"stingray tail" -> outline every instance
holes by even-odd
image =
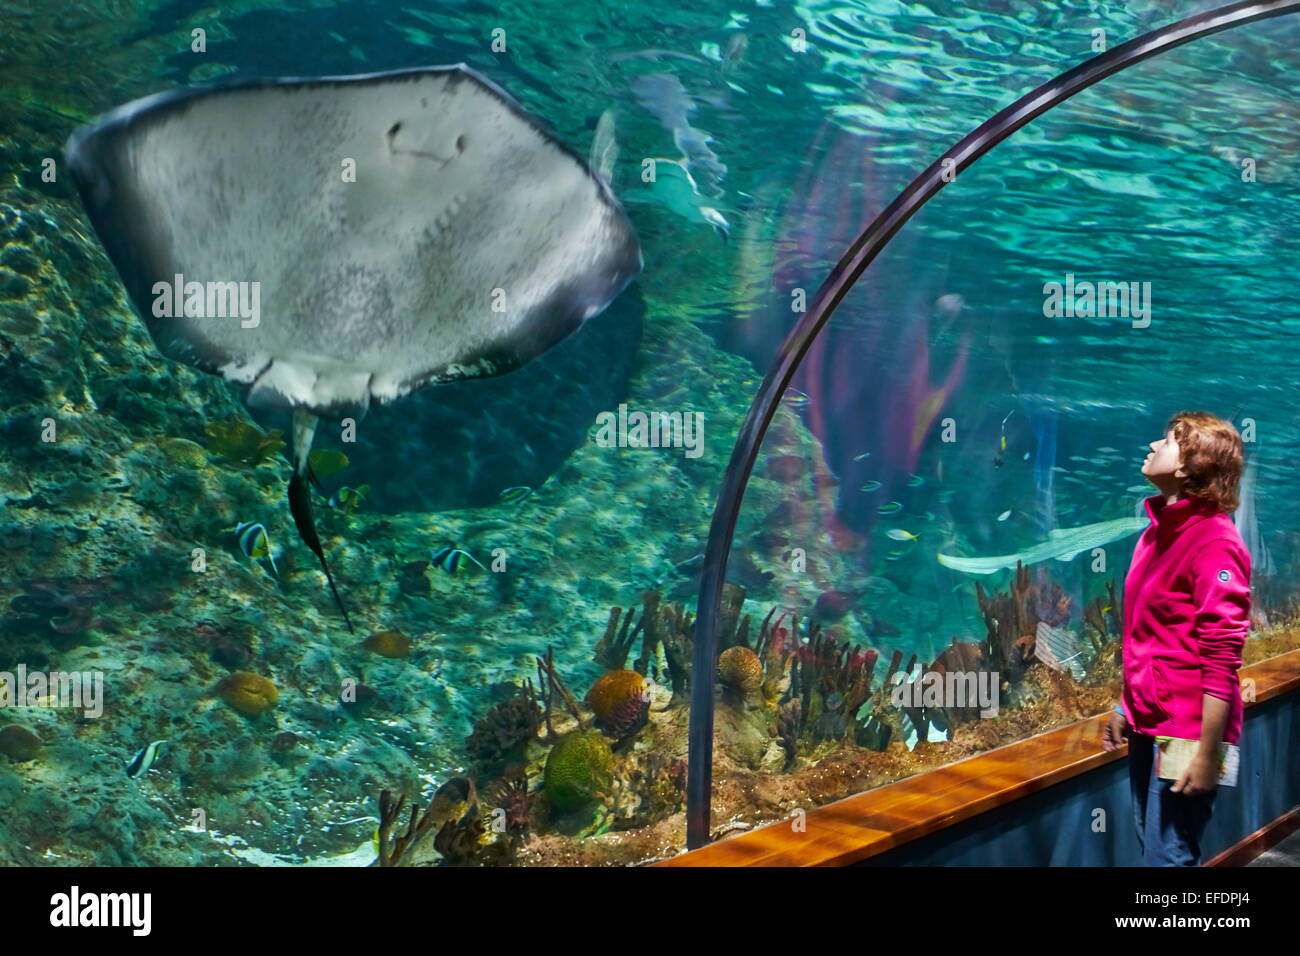
[[[308,413],[297,411],[294,418],[295,466],[289,485],[289,506],[298,532],[302,540],[317,557],[325,574],[332,594],[350,632],[355,632],[349,616],[335,585],[318,535],[315,528],[309,483],[309,479],[313,477],[308,460],[316,419]]]

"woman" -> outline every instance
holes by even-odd
[[[1124,591],[1123,694],[1103,733],[1103,749],[1114,751],[1129,737],[1130,778],[1139,843],[1147,866],[1197,866],[1200,861],[1200,838],[1210,817],[1218,779],[1217,751],[1220,740],[1236,745],[1241,733],[1243,708],[1237,676],[1250,619],[1250,556],[1229,514],[1238,506],[1238,486],[1243,467],[1243,441],[1232,424],[1208,413],[1183,411],[1170,418],[1164,438],[1153,442],[1141,472],[1160,491],[1144,502],[1151,521],[1137,543]],[[1155,737],[1195,739],[1195,755],[1176,781],[1156,776]]]

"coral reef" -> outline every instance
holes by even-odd
[[[607,672],[600,677],[590,689],[585,700],[592,712],[597,726],[614,740],[621,740],[634,734],[643,726],[648,718],[650,699],[647,682],[642,675],[633,670],[621,669]]]
[[[753,649],[742,645],[735,645],[723,651],[718,658],[717,673],[719,682],[738,699],[745,700],[759,690],[763,683],[763,663]]]
[[[543,710],[536,700],[536,694],[530,681],[516,686],[516,692],[504,700],[496,704],[475,722],[473,731],[466,740],[466,747],[472,759],[479,764],[490,767],[521,757],[524,746],[535,739],[543,721]]]
[[[279,700],[279,692],[275,685],[269,678],[248,671],[235,671],[221,680],[216,687],[216,695],[231,708],[248,717],[258,717],[277,704]]]
[[[604,796],[612,784],[613,756],[608,743],[600,733],[589,730],[577,730],[560,738],[550,752],[545,765],[543,791],[553,808],[561,813],[581,809]]]

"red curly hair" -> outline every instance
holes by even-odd
[[[1185,476],[1180,494],[1210,501],[1226,512],[1233,512],[1239,505],[1239,485],[1244,465],[1244,448],[1241,436],[1231,423],[1210,413],[1201,411],[1179,411],[1170,418],[1165,432],[1172,430],[1180,450]]]

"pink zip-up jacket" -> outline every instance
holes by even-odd
[[[1203,498],[1188,497],[1166,505],[1163,495],[1154,495],[1144,501],[1152,522],[1140,536],[1124,586],[1123,707],[1131,727],[1146,735],[1200,739],[1203,693],[1230,701],[1224,741],[1237,744],[1242,729],[1243,708],[1238,679],[1244,641],[1250,625],[1250,555],[1229,514]]]

